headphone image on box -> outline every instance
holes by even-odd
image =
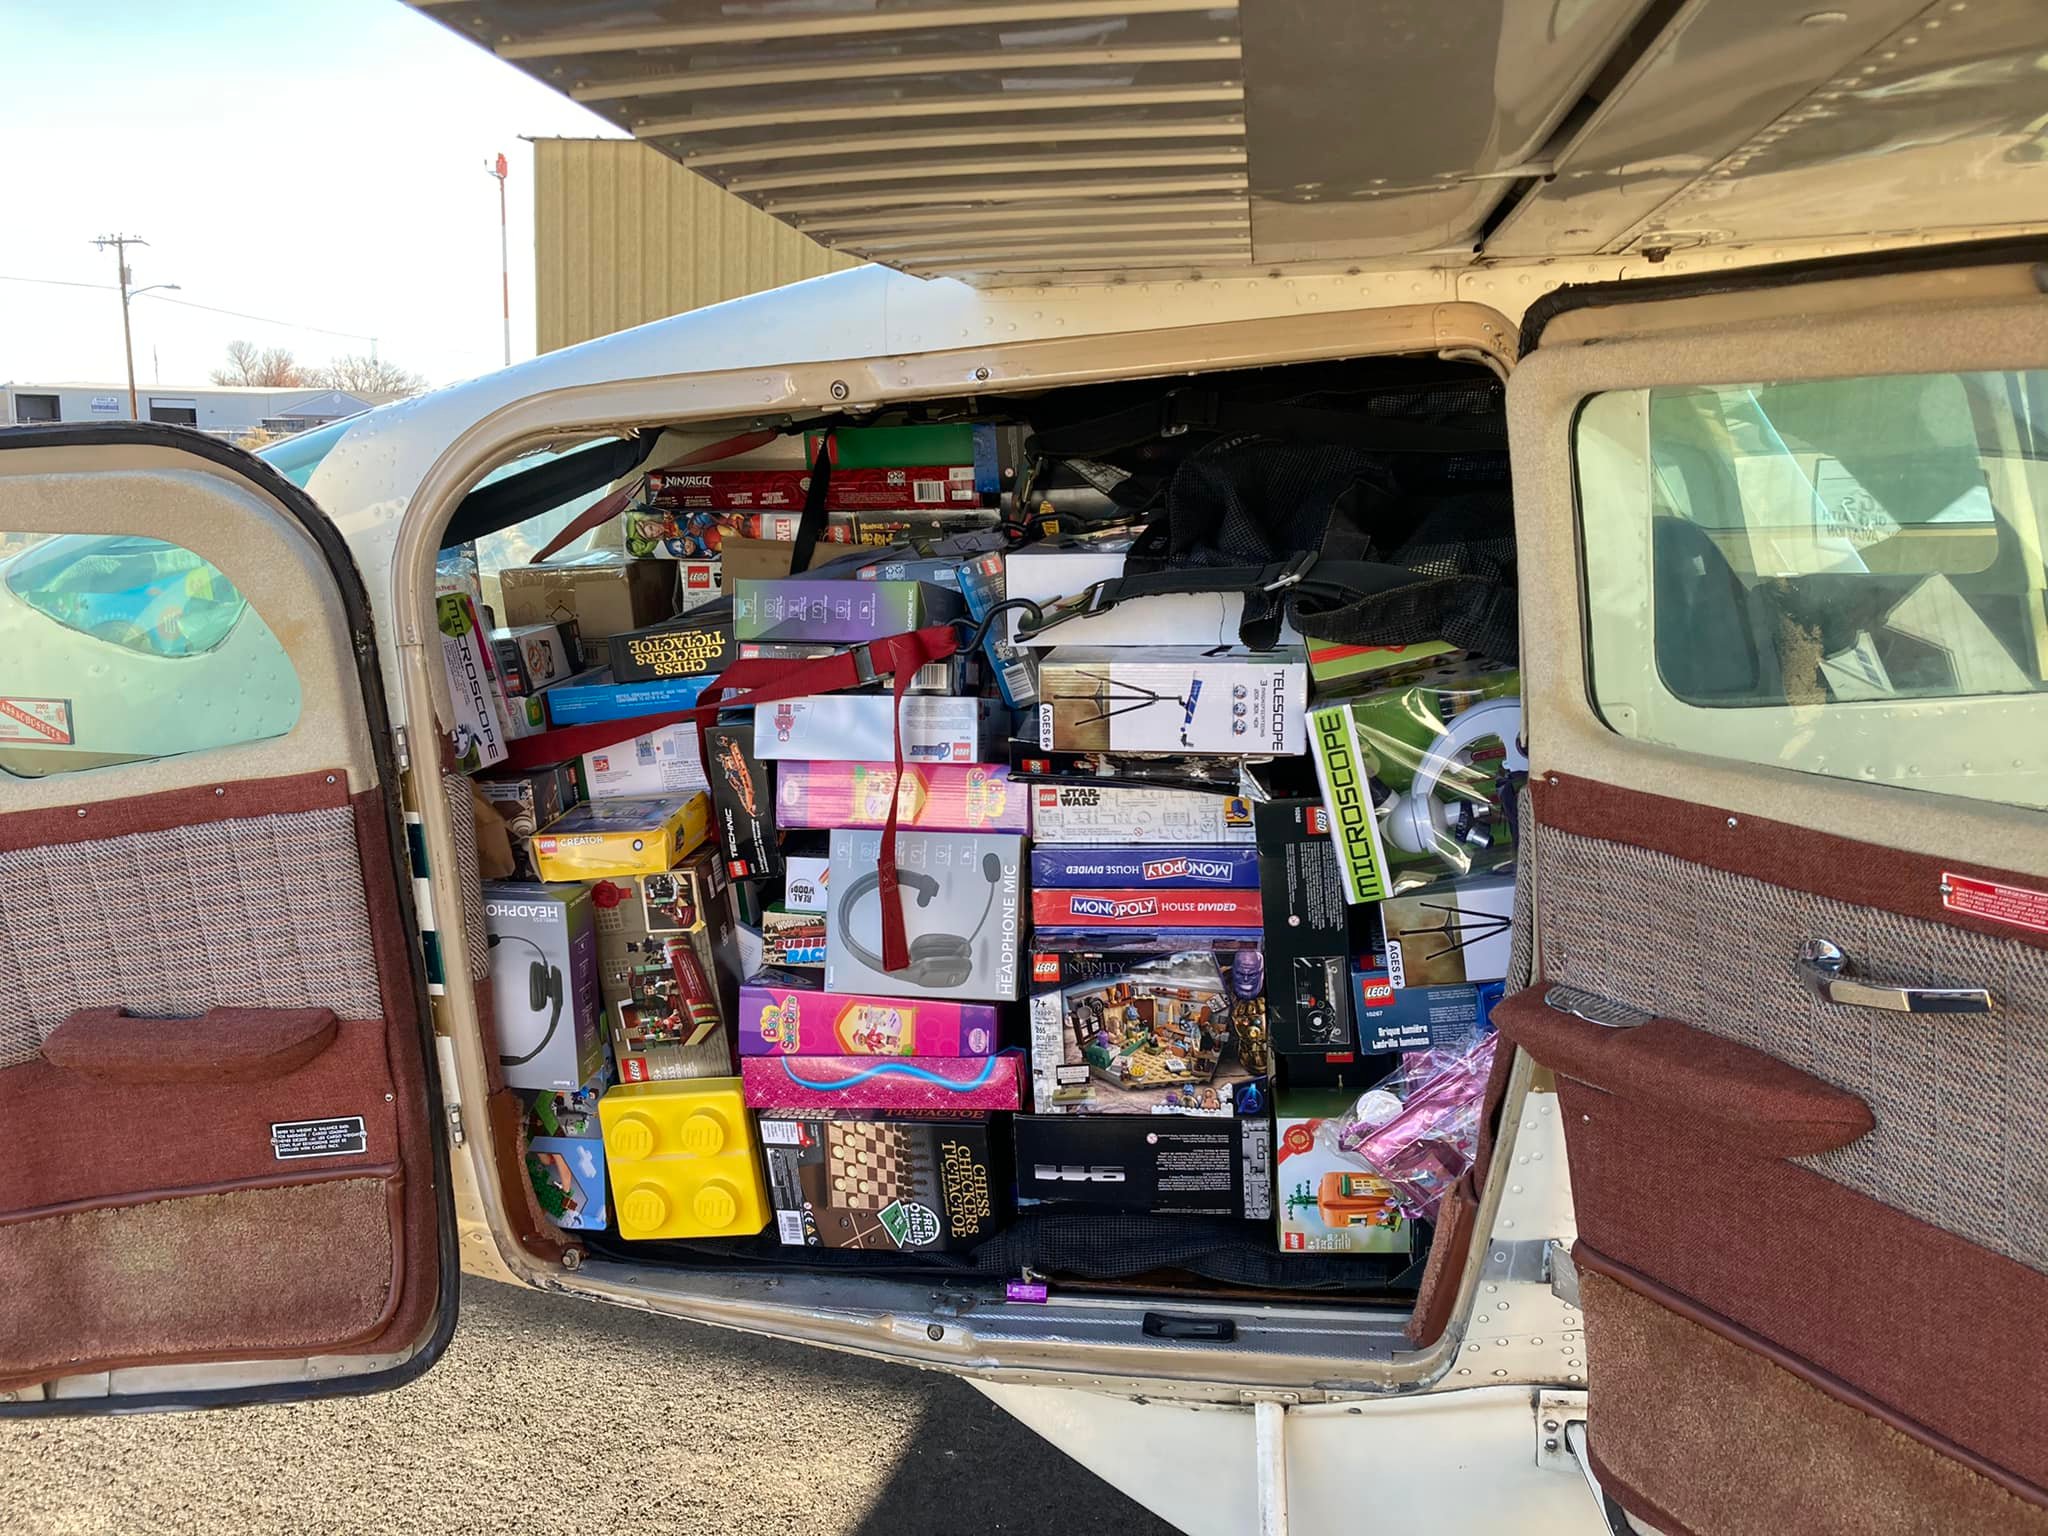
[[[560,1022],[564,1005],[564,982],[561,970],[549,962],[544,951],[532,940],[519,935],[491,934],[487,940],[489,947],[496,947],[507,940],[526,945],[538,957],[528,965],[528,1006],[531,1014],[537,1016],[545,1012],[549,1014],[547,1026],[540,1040],[531,1051],[519,1056],[500,1054],[501,1065],[521,1065],[533,1060],[548,1046]]]
[[[845,920],[844,944],[857,960],[875,972],[897,975],[912,984],[939,989],[957,988],[967,983],[973,973],[972,946],[988,920],[1002,877],[1002,861],[996,853],[987,853],[981,867],[989,888],[982,913],[971,931],[964,936],[942,932],[923,934],[909,942],[909,964],[902,972],[888,973],[881,958],[861,944],[852,932],[852,906],[870,892],[878,893],[883,879],[879,870],[863,874],[838,901]],[[898,870],[894,883],[915,893],[918,908],[928,907],[939,891],[939,881],[929,874]]]

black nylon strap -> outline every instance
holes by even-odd
[[[820,435],[817,457],[811,468],[805,501],[792,551],[791,574],[802,577],[809,569],[815,548],[826,528],[828,496],[833,454],[833,430],[827,427]]]
[[[1093,584],[1082,592],[1044,606],[1043,622],[1033,625],[1027,619],[1019,625],[1019,635],[1037,635],[1069,618],[1100,613],[1125,600],[1162,595],[1252,593],[1273,594],[1284,603],[1299,597],[1314,597],[1335,605],[1351,604],[1371,595],[1413,585],[1424,577],[1407,567],[1377,562],[1323,560],[1306,553],[1285,562],[1260,566],[1196,567],[1127,574]]]
[[[1371,452],[1456,454],[1506,450],[1505,431],[1498,423],[1451,426],[1290,404],[1222,399],[1210,390],[1174,390],[1161,399],[1085,422],[1038,430],[1030,446],[1035,452],[1054,458],[1090,457],[1192,430],[1339,444]]]

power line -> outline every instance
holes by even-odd
[[[97,289],[112,292],[118,285],[77,281],[6,275],[0,275],[0,281]]]
[[[378,338],[367,333],[353,333],[252,314],[186,300],[169,298],[159,294],[138,295],[163,302],[290,329],[375,342]],[[113,291],[118,285],[0,274],[0,281],[85,288]]]

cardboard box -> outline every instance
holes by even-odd
[[[1220,929],[1256,933],[1262,926],[1262,903],[1257,891],[1162,889],[1032,890],[1033,923],[1037,929],[1093,932]]]
[[[718,982],[722,1012],[737,995],[737,968],[729,964],[731,921],[722,866],[708,847],[669,870],[657,874],[593,881],[591,888],[596,917],[600,990],[606,1005],[631,1000],[634,969],[657,961],[670,940],[687,939],[693,946],[701,964],[711,971]]]
[[[738,654],[729,625],[707,626],[671,623],[611,636],[607,643],[612,677],[616,683],[638,683],[663,679],[702,676],[722,672]]]
[[[740,1055],[799,1055],[973,1057],[993,1055],[998,1043],[998,1012],[993,1005],[843,994],[771,985],[758,978],[741,988],[738,1036]]]
[[[1273,1127],[1276,1138],[1277,1223],[1281,1253],[1409,1254],[1413,1243],[1412,1225],[1395,1203],[1392,1190],[1362,1162],[1336,1149],[1336,1127],[1358,1098],[1354,1090],[1287,1090],[1279,1095]]]
[[[784,1245],[912,1252],[967,1250],[994,1233],[1009,1218],[1010,1194],[1007,1159],[987,1116],[929,1119],[803,1115],[769,1112],[758,1117],[778,1233]]]
[[[1297,755],[1305,751],[1306,662],[1298,647],[1262,652],[1154,645],[1138,650],[1063,645],[1044,654],[1039,673],[1038,744],[1045,751],[1197,752],[1257,755]]]
[[[1246,797],[1184,790],[1109,785],[1040,783],[1030,786],[1034,841],[1053,844],[1248,845],[1254,842],[1252,802]]]
[[[785,858],[784,885],[784,906],[791,912],[825,913],[829,911],[829,858],[804,855],[792,855]]]
[[[623,684],[614,679],[609,668],[599,668],[550,687],[540,695],[547,703],[550,721],[555,728],[671,713],[691,709],[716,678],[708,676],[683,676]]]
[[[563,561],[506,568],[499,576],[505,612],[499,616],[508,627],[576,620],[584,647],[594,649],[613,634],[643,628],[671,616],[675,610],[676,567],[670,561],[622,559],[610,552],[598,552]]]
[[[508,697],[521,698],[575,674],[577,655],[563,624],[545,623],[493,630],[491,640],[499,674]]]
[[[763,965],[770,967],[821,970],[825,962],[828,923],[822,913],[789,910],[785,907],[770,906],[762,912]]]
[[[880,830],[842,829],[831,833],[832,916],[825,974],[826,990],[903,997],[933,996],[959,1000],[1002,1000],[1020,996],[1020,942],[1023,839],[1013,835],[897,831],[896,860],[912,965],[893,973],[881,968]]]
[[[574,805],[573,778],[569,780],[573,797],[564,801],[564,776],[558,766],[520,773],[502,771],[475,779],[476,786],[505,820],[515,862],[514,879],[537,882],[540,876],[534,864],[531,843],[539,828],[556,820]]]
[[[1020,1106],[1022,1051],[1006,1051],[980,1058],[839,1056],[746,1056],[740,1065],[746,1105],[752,1108],[905,1111],[912,1112],[1016,1110]]]
[[[1374,908],[1378,941],[1354,966],[1352,977],[1362,1051],[1465,1050],[1489,1027],[1492,1006],[1501,998],[1512,945],[1514,882],[1511,876],[1487,875],[1449,881],[1388,899]]]
[[[778,580],[744,579],[735,582],[733,614],[734,633],[739,640],[859,643],[946,622],[963,612],[958,592],[919,581],[869,581],[789,576]]]
[[[891,695],[814,695],[759,705],[755,710],[755,755],[763,760],[858,761],[895,760],[896,715]],[[986,761],[994,745],[990,700],[913,695],[901,700],[901,740],[905,762],[976,763]]]
[[[1016,1180],[1020,1203],[1070,1202],[1130,1211],[1265,1220],[1272,1218],[1272,1120],[1266,1114],[1226,1121],[1174,1116],[1033,1115],[1015,1117]]]
[[[1173,846],[1134,848],[1061,845],[1034,849],[1031,858],[1031,881],[1034,891],[1050,888],[1211,889],[1256,889],[1259,885],[1259,857],[1253,849],[1239,846]]]
[[[601,1137],[597,1105],[603,1093],[615,1080],[612,1063],[607,1057],[588,1081],[576,1090],[541,1090],[527,1093],[526,1131],[529,1137],[560,1137],[574,1139],[593,1139]]]
[[[708,797],[701,793],[680,800],[664,798],[593,800],[570,811],[536,835],[533,845],[536,866],[545,881],[572,881],[665,873],[706,837],[710,822]]]
[[[591,799],[639,798],[685,794],[709,788],[701,759],[699,731],[693,722],[666,726],[624,742],[583,755],[579,766],[586,791]]]
[[[1207,958],[1180,956],[1140,958],[1120,974],[1036,992],[1030,1003],[1033,1106],[1036,1113],[1224,1116],[1258,1112],[1265,1104],[1263,1088],[1254,1084],[1234,1045],[1237,1000],[1219,968]]]
[[[496,1035],[505,1082],[513,1088],[576,1091],[600,1069],[604,1050],[598,1027],[598,967],[593,904],[587,887],[508,882],[484,882],[483,897],[493,983]]]
[[[826,489],[827,512],[916,510],[928,513],[981,506],[972,464],[957,466],[911,466],[835,468]],[[806,468],[734,469],[692,468],[649,475],[650,503],[658,509],[802,513],[811,472]]]
[[[537,1136],[529,1139],[526,1158],[529,1177],[540,1209],[561,1227],[573,1230],[604,1230],[609,1225],[605,1149],[601,1139]]]
[[[437,597],[437,620],[454,713],[453,752],[457,768],[470,774],[502,763],[508,755],[508,725],[492,647],[481,627],[473,601],[464,593]]]
[[[1349,974],[1349,913],[1338,863],[1329,838],[1327,813],[1318,800],[1267,801],[1254,806],[1264,898],[1267,910],[1268,1022],[1275,1051],[1323,1054],[1357,1048]]]
[[[703,733],[711,759],[709,775],[714,834],[729,877],[734,880],[777,876],[783,869],[774,813],[774,787],[768,771],[752,752],[753,728],[749,725],[721,725]]]
[[[1242,594],[1165,594],[1128,600],[1102,613],[1069,618],[1037,638],[1019,637],[1022,610],[1010,611],[1008,635],[1013,644],[1033,648],[1067,645],[1150,648],[1162,645],[1218,646],[1238,644],[1243,610]],[[1127,553],[1122,550],[1028,547],[1010,552],[1005,562],[1008,597],[1029,599],[1047,608],[1062,598],[1080,595],[1098,582],[1122,575]],[[1290,643],[1301,639],[1290,623],[1284,621],[1279,638]]]
[[[1027,832],[1031,829],[1027,786],[1013,782],[1007,766],[977,763],[906,765],[899,783],[893,762],[838,762],[784,761],[776,774],[776,822],[783,828],[880,827],[886,823],[894,788],[899,827],[929,830]]]

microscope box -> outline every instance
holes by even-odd
[[[881,829],[837,829],[830,835],[832,908],[824,981],[826,991],[970,1001],[1010,1000],[1020,996],[1020,940],[1024,920],[1023,839],[1015,835],[929,832],[899,829],[896,835],[897,882],[912,962],[906,969],[890,973],[882,968],[880,863],[884,833]]]

